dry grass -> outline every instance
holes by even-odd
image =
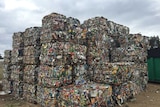
[[[3,62],[0,61],[0,80],[2,80],[3,76]]]

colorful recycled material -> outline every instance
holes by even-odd
[[[35,103],[37,100],[37,90],[38,76],[40,60],[39,60],[41,44],[40,43],[40,39],[41,27],[30,27],[32,28],[27,28],[24,33],[24,39],[27,41],[24,41],[24,51],[23,62],[24,66],[23,73],[23,84],[24,82],[23,91],[23,98],[29,102]]]
[[[53,107],[54,107],[54,99],[53,98],[55,93],[56,95],[56,88],[49,88],[41,86],[37,86],[37,102],[39,103],[44,107],[50,107],[48,106]]]
[[[98,84],[90,83],[88,84],[89,83],[82,85],[71,85],[60,88],[50,88],[38,87],[37,96],[38,102],[41,102],[44,107],[60,107],[77,106],[81,106],[79,107],[88,106],[105,106],[109,107],[113,106],[112,93],[112,87],[108,85]]]
[[[79,63],[76,61],[81,60],[86,60],[85,53],[86,55],[86,50],[87,50],[86,46],[77,44],[75,44],[67,42],[57,42],[55,43],[50,43],[42,44],[41,51],[40,59],[41,63],[41,64],[54,65],[52,66],[58,65],[62,65],[68,63],[72,63],[70,62],[72,59],[72,62],[77,63]]]
[[[126,101],[135,97],[135,94],[136,96],[139,92],[140,94],[140,87],[138,85],[131,81],[126,82],[122,83],[124,84],[118,85],[113,86],[113,99],[117,105],[118,104],[120,106],[126,102],[128,102]]]
[[[111,34],[116,34],[118,33],[119,35],[124,34],[129,34],[129,28],[125,26],[118,24],[115,23],[111,21],[108,21],[106,18],[102,17],[94,17],[96,18],[92,18],[84,21],[83,25],[82,23],[82,28],[86,28],[89,30],[87,31],[101,30],[105,30],[106,33]],[[98,33],[100,33],[99,31]]]
[[[12,50],[6,50],[4,57],[4,89],[11,92],[16,98],[23,98],[30,102],[37,102],[43,107],[113,107],[118,104],[120,106],[138,93],[146,89],[148,78],[146,63],[147,55],[147,51],[150,47],[149,38],[141,35],[142,34],[129,34],[129,28],[125,26],[115,23],[103,17],[97,17],[86,20],[82,25],[79,20],[75,18],[69,17],[56,13],[52,13],[42,18],[42,27],[34,27],[28,28],[23,32],[18,32],[13,34]]]
[[[140,64],[136,64],[132,66],[133,73],[131,78],[130,81],[134,82],[138,87],[139,85],[140,90],[142,91],[146,89],[148,81],[148,78],[147,65],[146,63],[142,63]]]
[[[66,18],[67,20],[66,16],[65,16],[61,14],[56,13],[52,13],[46,16],[42,19],[42,31],[43,33],[53,31],[64,31],[65,30]]]
[[[12,89],[11,94],[15,96],[17,98],[22,98],[23,96],[23,84],[24,86],[23,82],[15,81],[13,81],[13,91]]]
[[[11,53],[11,63],[14,65],[18,63],[22,63],[23,59],[23,49],[22,48],[20,49],[13,49]]]
[[[58,102],[59,106],[60,107],[77,106],[83,107],[85,106],[89,106],[87,107],[91,106],[92,107],[92,106],[111,107],[113,105],[112,94],[112,87],[108,85],[91,83],[86,83],[88,84],[81,85],[75,86],[77,85],[73,86],[74,85],[64,87],[60,92],[60,96],[59,98],[61,99],[59,103]]]
[[[32,28],[27,28],[24,33],[24,45],[27,46],[37,46],[38,45],[39,47],[40,43],[40,39],[41,27],[30,27]]]
[[[23,90],[23,98],[30,102],[34,103],[37,99],[36,92],[37,91],[36,88],[37,90],[36,86],[37,85],[35,85],[24,83]]]
[[[28,75],[28,76],[32,75],[33,76],[37,74],[38,73],[38,69],[40,69],[36,66],[38,65],[26,65],[24,68],[24,75]]]
[[[11,92],[13,89],[13,81],[8,80],[4,78],[2,81],[3,87],[2,89],[6,92],[4,93],[11,93]]]
[[[23,57],[24,64],[28,64],[37,65],[35,64],[39,63],[39,57],[31,56],[23,56]]]
[[[23,66],[19,64],[20,65],[16,64],[18,65],[12,65],[11,67],[12,73],[19,74],[22,72],[23,68]]]
[[[36,83],[36,79],[34,75],[23,75],[23,82],[31,84],[35,84]]]
[[[4,53],[4,58],[11,58],[11,51],[13,50],[5,50]]]
[[[28,46],[24,48],[24,56],[32,56],[37,57],[35,56],[39,57],[40,53],[40,47],[36,46]]]
[[[6,50],[4,51],[4,55],[3,68],[3,75],[4,79],[5,79],[9,80],[11,75],[11,71],[12,73],[11,68],[11,64],[12,66],[11,61],[11,50]]]
[[[45,65],[41,66],[40,65],[40,69],[38,75],[38,84],[46,87],[59,87],[63,85],[70,84],[73,82],[72,75],[72,68],[73,70],[72,66],[68,65],[64,66],[58,66],[52,67]]]
[[[131,69],[133,68],[131,68],[134,63],[126,63],[120,62],[122,63],[107,63],[104,65],[99,65],[95,67],[94,68],[91,72],[90,70],[91,77],[94,82],[103,83],[111,84],[116,85],[121,84],[128,81],[131,78],[132,74],[133,71]]]
[[[12,85],[11,78],[11,72],[12,74],[11,65],[12,67],[11,60],[11,54],[12,50],[5,50],[4,53],[3,69],[3,80],[2,78],[3,89],[6,93],[10,93],[13,87]]]
[[[7,65],[9,67],[11,64],[11,54],[12,50],[5,50],[4,53],[4,65]]]
[[[18,48],[23,48],[24,46],[24,44],[23,35],[24,37],[23,32],[16,32],[18,33],[14,33],[12,37],[13,39],[12,45],[13,49]]]

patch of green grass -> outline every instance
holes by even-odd
[[[3,62],[0,62],[0,80],[4,79],[3,78]]]

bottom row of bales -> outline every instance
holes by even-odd
[[[90,76],[91,74],[90,78],[83,78],[87,76],[81,76],[78,78],[73,82],[67,85],[56,86],[47,84],[49,85],[42,84],[40,78],[37,78],[38,81],[37,84],[33,83],[27,84],[26,82],[20,81],[22,82],[7,80],[3,81],[4,83],[4,90],[10,90],[12,95],[13,95],[17,98],[23,98],[28,101],[31,102],[37,103],[44,107],[84,107],[88,106],[93,107],[112,107],[116,105],[120,105],[126,102],[129,98],[134,98],[136,94],[140,93],[141,91],[145,90],[147,83],[147,75],[146,64],[140,64],[130,63],[126,62],[128,63],[106,63],[107,66],[106,66],[103,74],[106,80],[102,79],[101,80],[95,72],[95,75],[91,75],[93,73],[89,71]],[[39,72],[41,68],[37,68],[37,72]],[[59,82],[65,82],[60,80],[59,80]],[[88,74],[84,74],[82,75],[86,75]],[[97,82],[94,80],[98,80]]]

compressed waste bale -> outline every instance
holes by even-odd
[[[95,82],[102,83],[104,83],[116,85],[121,84],[128,81],[129,78],[130,80],[133,70],[131,70],[131,68],[133,65],[133,63],[125,63],[121,62],[119,63],[105,63],[107,64],[100,66],[102,65],[99,65],[93,68],[94,70],[90,72],[92,80]]]
[[[19,74],[13,73],[11,75],[11,80],[14,81],[19,81]]]
[[[63,58],[64,55],[63,54],[64,43],[58,42],[54,43],[50,43],[42,44],[41,51],[40,59],[41,63],[41,64],[54,65],[58,63],[58,62],[61,63],[59,62],[65,63],[66,58]],[[57,61],[57,63],[53,62],[56,61]]]
[[[11,76],[11,80],[14,81],[18,81],[16,82],[21,81],[23,80],[23,74],[22,69],[23,71],[23,66],[21,65],[12,65],[11,68],[12,71]]]
[[[24,83],[23,90],[23,98],[28,101],[33,103],[37,101],[36,90],[37,88],[36,87],[38,86],[26,83]]]
[[[65,30],[65,28],[66,16],[65,16],[61,14],[56,13],[52,13],[50,14],[45,16],[42,20],[42,27],[45,28],[41,30],[46,30],[44,31],[43,32],[47,31],[45,32],[48,32],[49,30],[52,31],[61,31]]]
[[[117,105],[118,104],[120,106],[126,102],[130,99],[134,98],[135,96],[136,95],[140,93],[140,89],[138,85],[131,81],[127,81],[129,82],[125,82],[120,85],[114,85],[113,88],[113,99]]]
[[[122,61],[122,62],[125,62],[126,61],[127,62],[128,61],[128,57],[126,56],[126,54],[123,54],[126,53],[126,49],[125,48],[119,47],[119,48],[115,48],[114,50],[111,51],[111,57],[112,57],[112,60],[113,62],[121,62]],[[127,60],[127,61],[126,61]]]
[[[3,79],[10,80],[11,76],[11,71],[8,71],[10,68],[8,70],[4,72],[3,73]]]
[[[54,107],[55,106],[54,103],[55,99],[54,98],[55,96],[53,95],[58,94],[58,90],[55,89],[57,88],[49,88],[41,86],[37,86],[37,102],[40,103],[41,106],[44,107]]]
[[[11,51],[13,50],[5,50],[4,53],[4,58],[11,58]]]
[[[85,32],[86,38],[87,52],[86,56],[87,54],[87,64],[92,65],[90,66],[94,66],[98,59],[99,60],[101,61],[98,63],[103,63],[108,62],[110,61],[109,56],[109,52],[110,54],[109,50],[112,46],[114,44],[114,40],[113,39],[107,31],[108,29],[109,31],[109,26],[107,24],[107,19],[106,19],[102,17],[97,17],[84,21],[84,23],[82,25],[83,30],[86,30],[86,34]]]
[[[88,84],[87,84],[75,86],[72,85],[64,87],[61,91],[60,89],[60,99],[61,99],[59,103],[58,102],[59,106],[67,107],[68,106],[82,106],[80,107],[85,106],[105,106],[110,107],[114,105],[112,101],[112,87],[108,85],[100,84],[90,83]]]
[[[32,28],[27,28],[24,33],[24,39],[29,39],[27,38],[32,39],[24,42],[26,42],[25,45],[23,55],[24,58],[23,63],[29,65],[35,65],[39,64],[40,47],[41,43],[40,45],[40,39],[41,27],[30,27]]]
[[[23,70],[24,66],[20,65],[13,65],[11,66],[12,72],[12,73],[19,74],[23,73]]]
[[[25,64],[29,64],[36,65],[38,62],[39,64],[39,57],[31,56],[23,56],[23,60]]]
[[[24,47],[24,44],[23,35],[24,37],[23,32],[17,32],[15,33],[14,33],[12,37],[13,39],[12,45],[13,49],[18,49],[16,48],[20,49]]]
[[[27,28],[24,33],[24,46],[39,46],[40,44],[40,39],[41,27],[30,27],[32,28]]]
[[[23,91],[23,98],[30,102],[35,103],[37,100],[37,94],[36,96],[37,91],[38,77],[38,73],[40,61],[39,59],[41,46],[40,41],[41,27],[29,27],[31,28],[27,28],[24,33],[24,46],[23,63],[24,65],[23,72],[24,70],[23,75],[23,84],[24,82]]]
[[[26,46],[28,47],[24,47],[24,56],[30,56],[39,57],[40,53],[40,46]]]
[[[11,69],[11,64],[12,66],[11,61],[11,50],[5,50],[4,53],[4,59],[3,63],[4,61],[3,68],[4,68],[3,71],[4,71],[3,74],[4,79],[10,80],[11,72],[12,72]]]
[[[61,69],[64,68],[65,72],[68,72],[68,68],[71,68],[67,74],[69,74],[67,78],[70,78],[69,81],[73,79],[73,75],[75,75],[75,79],[77,75],[78,77],[78,73],[82,72],[80,70],[82,66],[87,66],[86,63],[86,56],[85,58],[86,50],[86,46],[77,44],[73,44],[68,42],[67,43],[61,42],[57,42],[55,43],[51,43],[43,45],[42,45],[41,49],[42,47],[41,57],[40,55],[41,64],[46,65],[45,72],[51,72],[47,74],[53,73],[53,69],[58,68],[57,71],[55,71],[56,74],[57,72],[60,77],[57,79],[61,78],[61,75],[63,72],[62,73]],[[40,71],[44,71],[42,66],[41,68],[40,66]],[[46,76],[46,80],[48,78],[46,74],[44,77],[44,80]],[[73,70],[75,69],[79,69],[79,71],[77,70]],[[60,71],[58,69],[61,67]],[[43,75],[41,74],[39,73],[39,75]],[[87,67],[83,68],[86,69],[86,68]],[[64,77],[66,78],[65,75]],[[64,79],[63,77],[62,79]],[[49,70],[50,69],[52,70]],[[48,70],[50,71],[47,71]]]
[[[40,61],[41,59],[41,64],[54,65],[58,65],[60,62],[60,64],[65,63],[63,64],[67,63],[68,60],[66,59],[70,56],[67,55],[72,55],[73,59],[75,63],[79,60],[77,59],[85,59],[86,49],[87,49],[86,46],[77,44],[75,44],[67,42],[58,42],[54,43],[50,43],[42,44],[41,50]]]
[[[130,46],[126,47],[128,48],[121,48],[123,47],[117,48],[111,51],[112,55],[111,58],[112,56],[112,61],[115,62],[130,62],[141,63],[145,63],[146,61],[147,56],[144,49],[139,47],[135,47],[134,45]]]
[[[83,28],[87,28],[88,31],[99,30],[97,29],[102,30],[106,30],[104,31],[108,34],[118,34],[116,33],[121,34],[129,34],[129,28],[125,26],[118,24],[114,23],[113,21],[109,21],[109,20],[103,17],[94,17],[96,18],[92,18],[84,21],[84,23],[82,25]]]
[[[138,54],[138,51],[136,54],[138,57],[139,62],[142,63],[146,63],[147,59],[147,50],[150,48],[149,43],[149,38],[141,35],[142,34],[130,34],[129,38],[129,42],[130,44],[128,45],[131,45],[135,47],[135,51],[137,49],[138,50],[140,54]]]
[[[12,60],[11,59],[12,64],[22,63],[23,61],[23,49],[13,49],[11,55],[12,56],[11,58]]]
[[[12,89],[11,94],[15,96],[17,98],[22,98],[23,96],[23,70],[24,66],[23,63],[23,59],[24,43],[24,36],[23,32],[18,32],[13,34],[13,39],[12,46],[13,48],[11,54],[12,58],[11,56],[11,61],[12,65],[11,68],[12,72],[11,74],[11,78],[13,85],[13,91]]]
[[[124,46],[123,46],[116,48],[112,49],[111,51],[113,62],[130,62],[141,63],[145,63],[147,60],[147,49],[149,49],[149,40],[148,38],[143,36],[140,34],[130,34],[129,36],[128,34],[127,41],[128,42],[124,42]]]
[[[3,68],[4,68],[3,72],[4,70],[3,74],[3,78],[2,82],[3,86],[3,90],[7,93],[11,93],[13,89],[13,81],[11,79],[12,77],[11,76],[12,72],[11,67],[12,66],[11,61],[11,50],[5,50],[4,55],[4,63]]]
[[[11,69],[12,71],[11,76],[11,80],[14,81],[19,82],[23,82],[23,66],[19,65],[12,65]]]
[[[45,65],[42,66],[41,64],[40,69],[40,70],[38,74],[38,84],[46,87],[59,87],[66,84],[71,84],[73,82],[72,75],[72,68],[73,70],[72,66],[68,65],[62,66],[64,65],[52,67]]]
[[[12,46],[13,48],[11,54],[12,58],[11,56],[12,61],[11,59],[12,64],[22,63],[23,61],[23,53],[24,45],[24,41],[23,36],[24,38],[23,32],[18,32],[14,33],[12,37],[13,39]]]
[[[125,26],[115,23],[112,21],[107,21],[107,24],[109,27],[108,33],[113,34],[113,33],[124,34],[129,34],[129,28]]]
[[[38,66],[36,65],[26,65],[24,68],[24,75],[32,76],[31,75],[33,76],[37,74],[38,70]]]
[[[13,81],[13,89],[11,93],[13,95],[17,98],[22,98],[23,96],[23,87],[24,83],[19,81]]]
[[[13,81],[11,80],[3,79],[2,82],[3,86],[2,90],[6,91],[4,92],[7,93],[11,93],[13,89]]]
[[[36,82],[35,77],[34,75],[24,75],[23,78],[23,82],[31,84],[34,84]]]
[[[42,19],[42,24],[41,39],[41,43],[47,43],[55,40],[59,38],[58,37],[62,38],[60,39],[65,38],[66,34],[67,36],[66,32],[64,32],[66,25],[65,26],[66,20],[66,16],[56,13],[51,13],[53,14],[50,14],[46,16]],[[52,33],[56,33],[57,34],[52,34]]]
[[[10,65],[11,63],[11,50],[5,50],[4,53],[4,64]]]
[[[81,37],[84,35],[81,35],[82,29],[80,27],[80,23],[78,19],[70,17],[68,19],[66,16],[59,14],[55,13],[51,13],[53,14],[50,14],[44,17],[42,21],[42,28],[41,35],[40,39],[42,44],[44,43],[57,42],[55,41],[64,42],[68,42],[73,41],[71,42],[77,43],[77,41],[81,41],[80,43],[84,44],[85,40],[85,39]]]
[[[112,87],[108,85],[101,84],[97,84],[91,83],[90,84],[78,85],[71,85],[60,88],[54,89],[56,88],[52,88],[38,87],[38,89],[37,96],[39,100],[40,103],[41,101],[42,106],[49,107],[55,106],[56,107],[60,107],[77,106],[106,106],[110,107],[114,105],[114,102],[112,102]]]
[[[36,85],[38,82],[38,73],[39,67],[36,65],[25,65],[24,70],[24,75],[23,80],[24,82]]]
[[[86,82],[85,81],[86,77],[87,79],[85,72],[86,74],[86,65],[80,64],[82,65],[79,65],[74,68],[72,66],[68,65],[62,66],[63,65],[59,66],[51,67],[46,65],[40,66],[40,69],[38,75],[38,84],[43,86],[50,87],[58,87],[69,84],[76,82],[76,84],[80,84],[84,83],[82,81]]]
[[[130,81],[134,82],[139,88],[141,92],[142,91],[146,89],[148,81],[148,78],[147,65],[146,63],[140,63],[142,64],[136,63],[138,64],[135,64],[132,66],[133,72],[132,76],[130,80]]]

